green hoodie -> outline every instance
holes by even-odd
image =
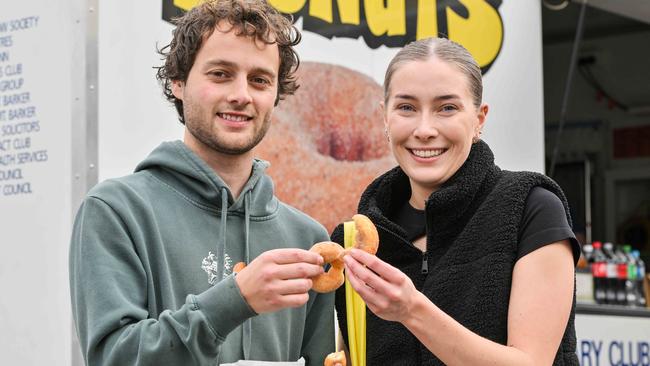
[[[73,313],[84,356],[88,365],[215,365],[240,360],[295,361],[304,356],[307,365],[321,365],[326,354],[334,351],[333,295],[311,292],[309,301],[303,307],[258,315],[249,307],[237,287],[232,270],[234,264],[241,261],[248,263],[265,251],[276,248],[309,248],[316,242],[328,240],[328,234],[322,226],[301,212],[280,202],[273,194],[273,182],[264,172],[269,163],[255,159],[250,179],[236,201],[228,188],[209,166],[180,141],[162,144],[128,176],[103,182],[89,192],[76,217],[70,248],[70,279]]]

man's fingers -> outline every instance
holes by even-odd
[[[291,279],[306,278],[310,278],[318,275],[323,273],[324,269],[321,265],[317,265],[305,263],[291,263],[277,266],[276,271],[276,275],[278,279],[286,280]]]
[[[323,258],[317,253],[306,250],[291,248],[283,248],[269,251],[263,254],[269,256],[274,263],[279,264],[303,263],[307,263],[317,265],[323,265]]]
[[[281,281],[277,292],[283,296],[289,295],[300,294],[305,294],[311,289],[312,285],[312,279],[300,279],[292,279]]]

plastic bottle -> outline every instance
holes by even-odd
[[[636,284],[635,286],[637,294],[637,301],[636,305],[640,307],[645,307],[647,306],[646,302],[645,293],[643,285],[643,281],[646,274],[645,265],[644,261],[640,257],[640,252],[637,250],[633,250],[632,255],[636,262],[637,275],[636,276]]]
[[[593,262],[593,245],[591,244],[584,244],[582,247],[581,256],[579,261],[578,262],[577,267],[581,269],[584,265],[584,268],[590,268],[590,266]],[[581,265],[581,262],[584,258],[584,264]]]
[[[605,285],[606,293],[606,304],[617,304],[617,296],[616,296],[618,284],[617,268],[618,260],[614,252],[614,245],[610,242],[606,242],[603,246],[603,251],[606,257],[606,287]]]
[[[628,263],[627,258],[621,246],[616,244],[614,252],[616,267],[616,304],[621,305],[627,305],[626,287],[626,283],[628,274]]]
[[[637,271],[636,260],[631,253],[631,245],[623,245],[623,252],[626,258],[626,262],[627,264],[626,269],[627,273],[625,283],[625,287],[626,305],[631,306],[637,306],[637,295],[638,297],[636,282]]]
[[[607,304],[607,299],[606,295],[607,289],[607,258],[602,249],[602,243],[598,241],[592,243],[593,250],[591,257],[591,270],[593,278],[594,294],[594,299],[597,304]]]

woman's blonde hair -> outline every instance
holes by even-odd
[[[385,103],[387,103],[390,89],[390,85],[393,75],[397,69],[404,64],[413,61],[425,61],[434,56],[443,61],[456,65],[462,73],[467,76],[469,89],[474,103],[477,108],[482,104],[482,91],[483,91],[481,70],[476,61],[469,52],[464,47],[457,43],[444,38],[427,38],[412,42],[408,44],[400,50],[390,62],[385,75],[384,86],[384,93]]]

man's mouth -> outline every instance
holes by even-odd
[[[252,117],[245,115],[240,114],[224,113],[217,113],[217,116],[225,120],[235,122],[244,122],[252,119]]]
[[[447,149],[408,149],[411,153],[417,157],[422,158],[429,158],[438,156],[444,153]]]

